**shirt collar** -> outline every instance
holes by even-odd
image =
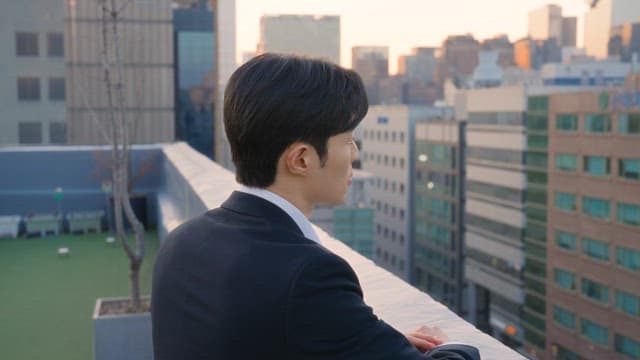
[[[301,211],[288,201],[282,197],[266,189],[258,188],[241,185],[241,187],[236,190],[259,197],[272,203],[284,211],[291,217],[302,232],[305,237],[321,245],[321,242],[311,223]]]

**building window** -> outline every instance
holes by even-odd
[[[599,302],[603,304],[609,304],[609,288],[602,284],[582,277],[581,284],[581,291],[584,296]]]
[[[615,351],[618,353],[623,354],[628,356],[632,359],[640,359],[640,343],[628,337],[619,334],[615,334]]]
[[[401,132],[399,135],[400,141],[402,143],[404,143],[405,139],[404,138],[404,133]]]
[[[619,176],[628,179],[640,180],[640,159],[619,159],[618,164]]]
[[[611,117],[606,114],[584,114],[584,120],[585,126],[584,130],[589,133],[607,133],[611,131]]]
[[[582,238],[582,252],[586,255],[594,259],[605,261],[609,261],[609,245],[606,243],[598,240],[587,238]]]
[[[640,251],[633,249],[622,247],[616,247],[616,264],[631,271],[640,272]]]
[[[47,55],[50,57],[64,57],[64,38],[62,33],[47,33]]]
[[[36,77],[17,77],[17,85],[18,101],[40,101],[40,79]]]
[[[583,161],[583,169],[585,173],[596,176],[605,176],[610,174],[610,158],[601,156],[584,156]]]
[[[19,124],[18,130],[19,140],[20,144],[42,144],[42,124],[39,122],[23,122]]]
[[[602,199],[585,196],[582,202],[582,210],[583,214],[593,217],[605,220],[610,220],[610,202],[606,200]]]
[[[553,318],[556,323],[566,328],[571,330],[575,329],[575,315],[574,313],[554,305],[553,308]]]
[[[16,56],[38,56],[39,53],[38,48],[38,34],[29,32],[18,32],[15,34],[16,52]]]
[[[399,236],[399,241],[401,245],[403,245],[405,240],[404,236],[405,235],[401,234]]]
[[[554,282],[559,286],[564,289],[572,291],[576,289],[576,277],[575,273],[556,268],[554,270]]]
[[[592,321],[585,319],[581,319],[581,334],[593,342],[602,346],[607,347],[609,342],[608,337],[608,330]]]
[[[572,212],[576,210],[576,195],[574,194],[562,192],[555,192],[554,204],[556,209]]]
[[[576,250],[576,237],[574,234],[558,230],[555,233],[556,245],[561,248],[567,250],[572,251]]]
[[[404,194],[405,188],[404,184],[401,183],[399,186],[399,188],[400,194]]]
[[[620,290],[616,290],[616,308],[621,311],[629,315],[636,317],[640,316],[640,298],[637,296]]]
[[[66,144],[66,122],[49,122],[49,142],[52,144]]]
[[[399,267],[401,271],[404,271],[405,269],[405,263],[403,259],[400,259],[399,263]]]
[[[405,211],[402,209],[400,209],[399,212],[399,216],[401,220],[404,220],[405,215]]]
[[[64,101],[66,97],[65,82],[65,78],[48,78],[48,97],[50,101]]]
[[[555,168],[559,170],[565,171],[569,171],[573,172],[577,170],[577,162],[578,162],[576,154],[562,153],[555,153]]]
[[[640,113],[620,113],[618,119],[619,117],[619,133],[629,135],[640,135]]]
[[[617,222],[623,223],[635,226],[640,226],[640,207],[639,205],[624,203],[617,203]]]
[[[397,135],[395,131],[393,131],[392,134],[392,142],[396,143],[394,142],[396,142]]]
[[[400,168],[403,169],[404,169],[405,165],[405,161],[404,158],[400,158],[399,160]]]
[[[560,131],[569,132],[573,132],[578,130],[578,118],[577,114],[558,114],[556,117],[556,129]]]

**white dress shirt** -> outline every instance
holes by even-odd
[[[282,197],[268,190],[259,188],[249,187],[242,185],[239,191],[259,197],[272,203],[287,213],[294,221],[302,232],[305,237],[321,245],[320,239],[316,233],[311,223],[301,211],[288,201]]]

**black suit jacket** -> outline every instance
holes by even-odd
[[[286,359],[407,359],[450,358],[421,354],[398,332],[375,316],[370,308],[363,303],[361,289],[355,273],[344,260],[313,241],[305,238],[293,220],[276,205],[250,194],[235,192],[222,206],[184,224],[169,234],[158,253],[154,270],[152,290],[152,315],[154,354],[156,359],[231,359],[235,360]]]

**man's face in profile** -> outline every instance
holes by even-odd
[[[359,153],[354,139],[352,130],[329,137],[327,144],[327,153],[325,161],[323,166],[317,155],[309,179],[311,192],[314,204],[338,205],[344,203],[348,188],[352,181],[353,172],[352,167],[352,162],[358,159]]]

